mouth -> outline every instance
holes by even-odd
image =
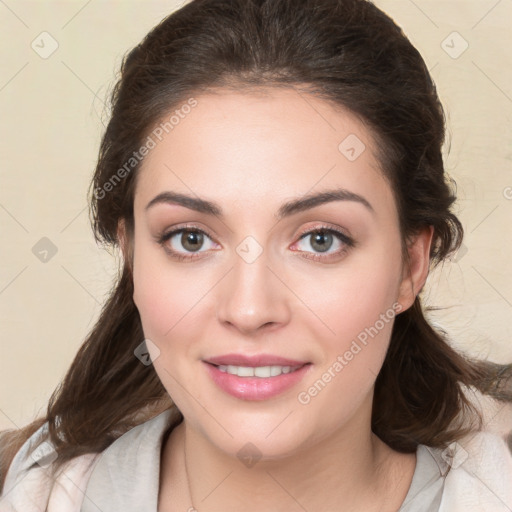
[[[254,367],[270,367],[274,366],[287,367],[300,367],[309,362],[307,361],[302,361],[269,354],[246,355],[233,353],[207,358],[205,362],[218,366]]]
[[[276,377],[285,374],[293,373],[309,363],[305,363],[301,365],[292,366],[288,365],[285,366],[279,365],[255,366],[257,367],[249,366],[227,365],[216,365],[211,363],[207,363],[217,368],[220,372],[227,373],[231,375],[235,375],[242,378],[254,377],[259,378],[267,378]]]
[[[202,362],[208,374],[217,387],[226,393],[239,399],[245,400],[262,401],[279,395],[297,385],[311,368],[313,363],[299,361],[273,356],[254,356],[250,357],[238,355],[214,357]]]

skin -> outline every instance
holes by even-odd
[[[162,450],[159,511],[187,511],[194,505],[199,511],[321,511],[344,510],[398,510],[405,497],[415,468],[415,454],[397,454],[372,433],[370,421],[374,384],[388,347],[393,321],[389,321],[307,405],[298,401],[298,394],[312,386],[350,347],[354,339],[396,303],[404,310],[410,307],[427,279],[432,229],[422,230],[408,246],[410,266],[403,264],[398,218],[392,191],[380,169],[370,131],[356,116],[310,95],[287,89],[255,94],[222,91],[197,97],[198,105],[146,156],[139,175],[134,200],[135,237],[128,241],[122,222],[118,231],[125,255],[133,248],[134,301],[140,313],[145,335],[160,352],[150,349],[159,378],[184,416],[184,421],[172,431]],[[313,363],[302,382],[279,396],[260,401],[238,399],[217,388],[205,370],[202,359],[234,352],[246,354],[273,354]],[[355,201],[332,201],[277,221],[275,215],[282,203],[312,193],[340,187],[365,197],[374,211]],[[180,244],[180,235],[162,246],[155,240],[161,232],[185,223],[208,232],[198,258],[182,262],[171,257],[163,247],[170,247],[184,255],[198,254]],[[158,204],[145,211],[146,204],[163,191],[179,192],[219,203],[224,217],[197,212],[177,204]],[[323,225],[340,229],[357,243],[341,254],[335,255],[345,245],[335,237],[325,254],[312,245],[313,235],[299,241],[302,231],[317,229]],[[367,148],[352,162],[338,150],[339,143],[354,133]],[[249,265],[235,249],[248,236],[254,237],[264,252]],[[262,458],[251,468],[243,464],[236,453],[249,442],[255,446]],[[186,470],[190,481],[192,504],[189,499]],[[315,255],[325,258],[319,261],[310,258]]]

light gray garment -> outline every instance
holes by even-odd
[[[100,455],[89,480],[81,512],[157,512],[157,506],[160,472],[160,454],[163,437],[170,424],[172,418],[169,411],[165,411],[153,419],[132,429],[118,439]],[[444,480],[442,475],[446,473],[448,465],[442,458],[440,452],[420,445],[417,450],[417,463],[411,486],[400,512],[438,512],[443,492]]]
[[[71,459],[56,479],[51,477],[45,462],[54,452],[52,441],[42,441],[47,439],[48,422],[36,431],[22,446],[11,463],[0,498],[0,512],[157,512],[161,452],[164,436],[182,419],[176,409],[170,409],[127,432],[101,453],[87,454]],[[417,464],[410,488],[399,512],[512,512],[512,456],[503,437],[492,431],[480,431],[452,444],[444,451],[420,445],[417,450]]]

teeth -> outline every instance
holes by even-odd
[[[273,377],[292,372],[301,367],[298,366],[293,367],[289,366],[274,366],[252,367],[248,367],[229,365],[219,365],[218,368],[220,371],[241,377],[255,377],[264,378]]]

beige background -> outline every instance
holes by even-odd
[[[29,1],[1,0],[0,5],[0,59],[1,166],[0,211],[1,246],[0,257],[0,429],[21,426],[43,411],[49,396],[66,371],[81,342],[95,322],[113,277],[116,263],[114,257],[96,246],[88,220],[86,191],[94,166],[105,117],[103,100],[113,83],[123,53],[140,41],[147,31],[182,2],[165,1]],[[447,171],[458,183],[459,200],[457,209],[466,231],[464,247],[457,257],[429,278],[425,299],[430,304],[449,307],[432,318],[452,335],[457,346],[473,354],[501,362],[512,362],[512,277],[510,221],[512,217],[511,121],[512,115],[512,43],[510,34],[512,0],[379,0],[374,2],[395,18],[425,58],[435,80],[447,114],[450,150],[446,145]],[[33,252],[33,247],[45,236],[56,246],[58,252],[43,263]],[[58,44],[56,52],[44,59],[31,47],[32,41],[40,53],[51,49],[51,36],[39,36],[46,30]]]

